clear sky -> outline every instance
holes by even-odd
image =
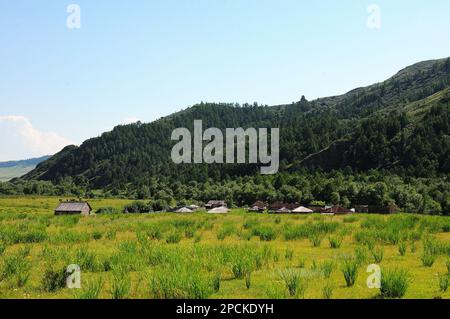
[[[55,152],[68,143],[79,143],[110,129],[117,124],[140,120],[147,123],[201,101],[276,104],[295,102],[303,95],[310,99],[343,93],[356,87],[384,80],[402,68],[419,61],[450,56],[450,0],[371,0],[314,1],[286,0],[150,0],[145,1],[101,0],[0,0],[0,160],[20,159]],[[68,29],[66,7],[73,3],[81,8],[81,29]],[[381,11],[380,29],[367,27],[368,7],[372,4],[378,5]]]

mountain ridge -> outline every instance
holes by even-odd
[[[193,119],[202,119],[205,127],[280,127],[281,133],[280,151],[281,170],[305,167],[316,169],[339,169],[349,166],[357,170],[396,166],[401,171],[416,175],[432,172],[436,174],[448,174],[449,167],[444,162],[449,153],[448,132],[450,71],[450,58],[419,62],[401,70],[385,81],[352,90],[342,95],[322,98],[311,101],[303,100],[290,104],[271,106],[247,105],[238,106],[230,103],[201,103],[150,123],[139,123],[118,126],[96,138],[89,139],[78,147],[70,146],[41,164],[24,176],[25,180],[46,180],[57,182],[62,178],[71,177],[79,183],[95,188],[125,187],[129,183],[140,184],[149,178],[162,176],[175,180],[188,181],[190,175],[193,180],[215,179],[236,176],[254,175],[258,169],[256,165],[230,165],[176,166],[170,162],[169,152],[174,143],[170,139],[171,131],[178,127],[192,128]],[[325,156],[325,161],[319,157],[322,150],[342,140],[345,147]],[[425,143],[424,151],[415,152],[414,143]]]

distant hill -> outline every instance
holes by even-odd
[[[257,165],[175,165],[170,159],[170,152],[174,142],[170,140],[172,129],[180,127],[192,128],[194,119],[202,119],[204,127],[217,127],[223,129],[229,127],[280,127],[280,158],[282,171],[297,171],[304,168],[328,170],[349,168],[358,171],[385,168],[407,176],[430,176],[450,173],[450,72],[450,58],[438,60],[421,62],[402,70],[388,80],[367,87],[354,89],[346,94],[309,101],[304,98],[291,104],[272,106],[202,103],[148,124],[139,123],[119,126],[97,138],[85,141],[80,147],[70,146],[46,161],[24,176],[24,180],[44,180],[56,182],[69,178],[79,185],[107,189],[123,189],[151,184],[154,179],[185,183],[255,175],[258,171]]]
[[[24,160],[14,161],[0,162],[0,181],[6,181],[10,180],[14,178],[20,177],[31,171],[40,163],[50,158],[50,156],[42,156],[44,157],[35,158]]]

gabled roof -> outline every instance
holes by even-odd
[[[312,211],[311,209],[301,206],[293,210],[294,213],[313,213],[313,209]]]
[[[86,205],[88,206],[91,211],[92,209],[88,202],[61,202],[55,210],[56,211],[78,212],[80,212],[84,209]]]

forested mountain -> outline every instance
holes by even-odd
[[[21,180],[41,180],[61,184],[68,180],[75,185],[88,189],[103,189],[117,194],[125,191],[145,189],[144,196],[153,196],[152,185],[160,183],[167,185],[201,183],[219,183],[223,180],[231,181],[246,178],[258,179],[259,171],[257,165],[187,164],[175,165],[170,158],[171,148],[176,142],[170,140],[172,129],[180,127],[192,128],[194,119],[202,119],[204,128],[215,127],[223,129],[229,127],[280,127],[280,176],[298,175],[339,169],[354,174],[380,169],[407,178],[434,177],[441,178],[450,174],[450,58],[439,60],[422,62],[406,68],[384,82],[353,90],[343,95],[307,101],[303,96],[300,101],[287,105],[272,106],[201,103],[182,111],[148,124],[139,123],[117,127],[99,137],[85,141],[80,147],[70,146],[41,164]],[[330,200],[330,194],[326,194],[320,200]],[[274,183],[277,175],[267,178]]]

